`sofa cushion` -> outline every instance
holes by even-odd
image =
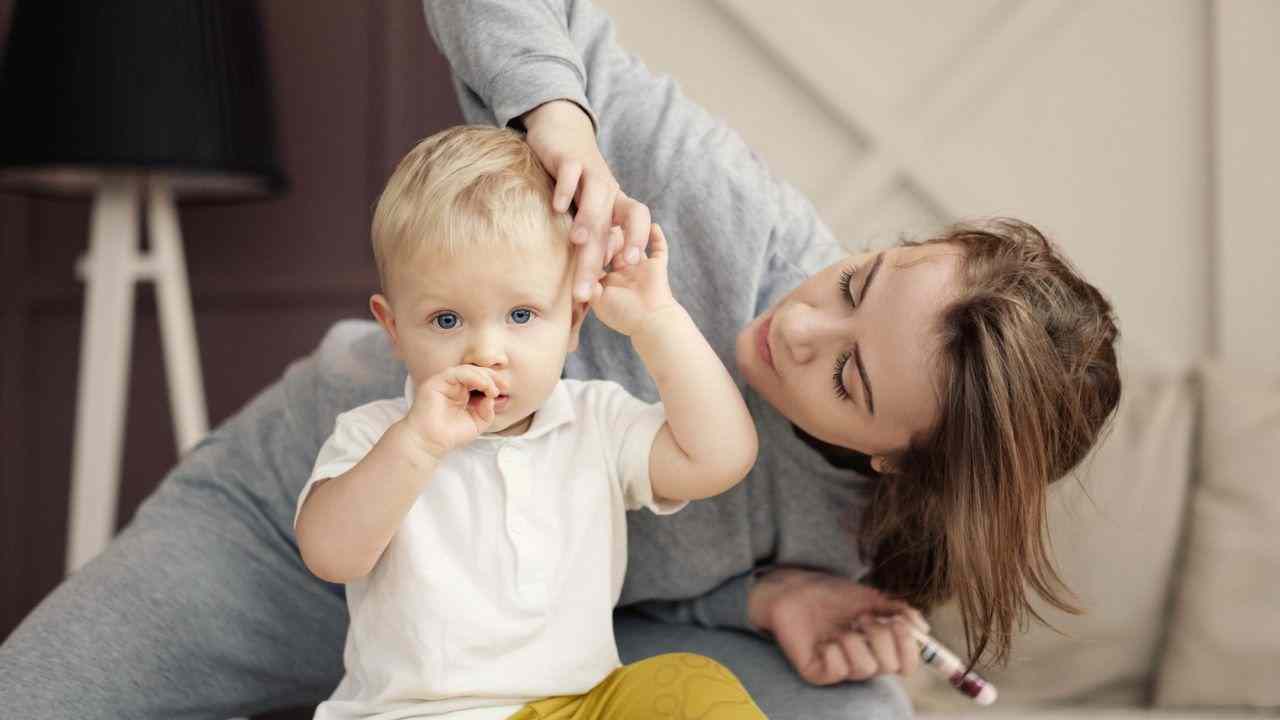
[[[940,713],[924,713],[916,715],[916,720],[1257,720],[1258,714],[1235,710],[1217,709],[1191,713],[1184,711],[1159,711],[1146,709],[1118,708],[1075,707],[1071,708],[1048,708],[1028,711],[1025,707],[1013,710],[985,709]]]
[[[1087,614],[1072,617],[1036,601],[1035,607],[1057,630],[1034,624],[1015,639],[1007,667],[979,671],[999,689],[1001,707],[1054,701],[1131,705],[1146,699],[1162,632],[1190,472],[1190,455],[1194,413],[1194,390],[1189,370],[1124,370],[1121,404],[1106,436],[1074,473],[1054,484],[1049,499],[1049,536],[1059,572]],[[907,686],[920,710],[954,710],[966,707],[968,700],[924,669],[908,679]],[[930,615],[934,635],[963,655],[964,641],[957,608],[947,604]]]
[[[1176,585],[1176,598],[1167,647],[1160,664],[1155,702],[1163,706],[1280,706],[1280,517],[1280,371],[1250,371],[1208,362],[1202,370],[1202,403],[1198,481],[1192,488],[1184,567]]]

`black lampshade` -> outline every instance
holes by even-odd
[[[283,187],[284,179],[276,160],[269,87],[257,15],[252,0],[18,0],[0,74],[0,184],[1,188],[40,193],[79,193],[95,189],[105,171],[165,172],[178,194],[230,197],[264,195]]]

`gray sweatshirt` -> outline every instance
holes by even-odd
[[[840,251],[812,204],[790,185],[773,176],[740,136],[683,95],[673,79],[653,72],[619,46],[609,17],[585,0],[425,0],[426,14],[434,39],[453,67],[461,107],[467,122],[505,126],[536,106],[554,99],[569,99],[585,109],[595,124],[599,146],[625,193],[648,205],[672,244],[669,271],[674,297],[684,305],[735,378],[756,421],[760,439],[759,462],[743,482],[721,496],[693,503],[677,515],[660,517],[644,511],[629,513],[629,563],[621,604],[635,604],[663,619],[746,629],[746,595],[753,568],[770,564],[805,565],[858,579],[867,569],[856,548],[856,528],[872,480],[834,466],[794,433],[791,423],[745,385],[733,359],[736,333],[812,273],[839,257]],[[644,400],[657,401],[657,389],[627,340],[589,317],[583,328],[580,348],[567,359],[566,376],[613,379]]]

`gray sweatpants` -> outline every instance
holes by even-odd
[[[341,589],[314,579],[300,562],[291,538],[275,532],[235,488],[212,482],[200,468],[226,449],[216,440],[201,447],[145,504],[129,528],[102,555],[66,581],[39,605],[0,647],[0,716],[7,718],[146,719],[223,718],[319,702],[331,692],[341,676],[346,611]],[[824,688],[809,686],[794,673],[773,643],[741,632],[668,624],[622,610],[615,621],[623,662],[680,649],[715,657],[738,674],[761,707],[771,718],[906,718],[911,711],[899,684],[889,679]]]

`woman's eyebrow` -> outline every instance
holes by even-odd
[[[873,394],[867,373],[861,357],[860,346],[855,343],[854,352],[854,360],[861,382],[867,407],[870,414],[875,415]],[[883,262],[884,253],[882,250],[876,257],[860,290],[857,305],[861,307],[869,287],[875,278]]]
[[[855,344],[853,353],[855,365],[858,371],[861,382],[864,392],[864,396],[869,413],[873,416],[875,415],[873,395],[865,367],[861,359],[860,346]]]
[[[884,252],[879,252],[870,269],[860,291],[857,304],[861,305],[869,287],[872,283],[882,264],[884,256]]]

